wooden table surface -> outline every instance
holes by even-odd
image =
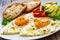
[[[41,39],[37,39],[40,40],[60,40],[60,31],[58,31],[58,32],[52,35],[45,37]],[[0,40],[5,40],[7,39],[0,38]],[[60,0],[53,0],[56,1],[60,1]]]

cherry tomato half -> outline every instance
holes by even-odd
[[[40,12],[40,7],[37,7],[37,8],[33,10],[33,13]]]
[[[33,13],[33,16],[36,17],[40,17],[40,13]]]
[[[44,11],[45,10],[40,11],[40,7],[37,7],[37,8],[33,10],[33,16],[36,17],[46,17],[47,16]]]

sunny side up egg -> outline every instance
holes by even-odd
[[[22,36],[37,36],[37,35],[43,35],[51,32],[54,32],[56,27],[52,26],[51,23],[55,23],[55,25],[57,26],[56,22],[54,22],[54,21],[49,19],[49,18],[46,17],[45,18],[35,18],[35,17],[33,17],[32,13],[27,14],[23,15],[25,19],[29,19],[29,23],[27,25],[22,26],[23,28],[21,29],[20,33],[18,34]],[[44,24],[42,24],[43,25],[39,24],[39,26],[36,27],[36,25],[35,25],[35,21],[42,21],[42,22],[45,22]],[[48,22],[46,22],[47,20]],[[46,24],[44,25],[44,24]],[[40,25],[41,25],[41,26]]]
[[[48,34],[48,33],[54,32],[56,28],[58,25],[56,21],[50,20],[50,18],[47,17],[41,18],[41,17],[40,18],[35,18],[35,17],[34,18],[32,13],[29,13],[29,14],[24,14],[21,16],[17,18],[5,26],[8,26],[8,27],[4,28],[3,32],[2,32],[3,34],[15,34],[18,33],[20,36],[40,36],[40,35]],[[13,31],[11,29],[13,29]],[[13,27],[13,28],[10,28]],[[6,30],[8,30],[6,31]],[[11,30],[11,31],[10,31]],[[14,33],[13,32],[14,32]]]

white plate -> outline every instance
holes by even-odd
[[[28,39],[38,39],[39,37],[39,39],[50,35],[53,34],[52,32],[51,34],[47,34],[42,36],[30,37],[22,37],[18,35],[0,35],[0,37],[7,39],[16,39],[14,40],[18,39],[16,40],[21,40],[25,39],[23,40]],[[0,29],[2,29],[3,28],[2,23],[2,17],[3,19],[2,14],[3,12],[7,6],[7,5],[3,7],[0,9]],[[51,0],[41,0],[42,4],[49,1],[53,1]],[[60,1],[58,0],[53,0],[54,2],[58,2],[58,6]],[[60,27],[58,27],[57,29],[56,27],[56,31],[55,34],[58,30],[59,32]],[[22,0],[20,0],[20,1],[21,1]],[[0,31],[1,31],[2,30],[0,30]]]

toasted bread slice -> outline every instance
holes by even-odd
[[[32,1],[33,2],[24,3],[28,6],[27,7],[25,11],[25,12],[29,12],[33,10],[35,8],[39,6],[40,6],[40,2],[36,2]]]
[[[25,11],[26,5],[24,4],[19,2],[15,2],[11,4],[5,9],[5,11],[3,13],[3,17],[5,18],[9,18],[14,19],[15,18],[23,12],[24,9]]]

